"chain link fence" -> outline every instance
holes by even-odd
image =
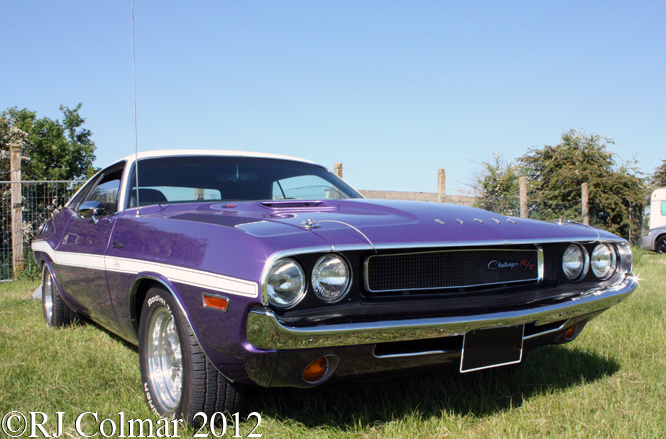
[[[0,244],[0,281],[13,280],[18,272],[25,276],[34,277],[39,276],[39,269],[34,262],[30,245],[40,226],[56,212],[63,208],[68,200],[84,182],[80,181],[24,181],[14,182],[2,181],[0,185],[2,196],[2,204],[0,208],[0,232],[2,240]],[[12,187],[20,184],[21,202],[12,204],[11,194]]]

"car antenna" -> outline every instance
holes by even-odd
[[[135,148],[135,172],[136,182],[135,180],[136,188],[136,206],[137,208],[136,215],[140,216],[139,187],[138,180],[139,182],[138,173],[138,148],[137,125],[136,96],[136,86],[135,63],[135,49],[134,26],[134,15],[133,2],[131,2],[132,33],[132,50],[133,72],[133,87],[134,109],[134,126]]]

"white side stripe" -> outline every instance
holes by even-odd
[[[45,241],[32,241],[31,246],[33,252],[42,252],[47,254],[51,260],[56,261],[55,250]]]
[[[177,282],[223,292],[251,297],[257,297],[258,293],[258,289],[257,284],[253,282],[198,270],[191,269],[170,265],[124,258],[110,257],[106,257],[106,266],[108,271],[133,274],[143,272],[157,272],[173,282]]]
[[[45,241],[32,242],[32,251],[45,252],[56,264],[61,265],[129,274],[137,274],[143,272],[151,272],[160,274],[172,282],[181,283],[219,292],[250,297],[258,297],[258,287],[256,282],[225,276],[204,271],[191,269],[167,264],[124,258],[110,257],[81,253],[56,251]]]
[[[104,256],[98,255],[66,252],[65,252],[56,251],[56,263],[59,265],[71,266],[91,269],[104,270],[105,266],[104,260]]]

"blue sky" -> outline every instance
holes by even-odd
[[[596,2],[315,1],[233,1],[188,2],[136,0],[134,4],[139,149],[235,149],[283,154],[310,159],[331,168],[335,162],[343,162],[345,179],[357,189],[394,190],[435,192],[437,168],[446,168],[448,194],[463,192],[482,162],[498,151],[511,161],[533,148],[557,144],[562,133],[571,128],[604,134],[617,142],[611,149],[623,160],[636,158],[642,171],[650,174],[666,155],[666,1]],[[39,112],[37,116],[60,118],[59,105],[84,104],[81,111],[97,145],[97,167],[134,152],[130,1],[3,1],[0,7],[0,110],[15,106]]]

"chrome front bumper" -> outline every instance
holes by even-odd
[[[425,339],[429,338],[461,335],[476,329],[534,323],[538,326],[569,319],[607,309],[628,297],[637,286],[637,277],[628,274],[624,279],[613,286],[586,290],[576,295],[563,299],[560,303],[502,312],[476,315],[406,320],[369,322],[309,327],[289,327],[279,322],[277,317],[270,309],[254,310],[248,315],[247,330],[248,341],[256,348],[273,350],[323,348],[327,347],[346,346]]]

